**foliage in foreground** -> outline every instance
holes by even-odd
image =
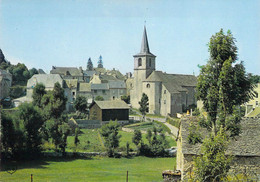
[[[144,93],[143,92],[141,100],[139,102],[140,107],[139,110],[140,111],[142,115],[142,118],[144,121],[146,113],[149,111],[149,101],[148,96]]]
[[[117,148],[119,147],[119,140],[121,136],[120,134],[119,136],[119,128],[120,126],[118,122],[116,121],[110,121],[109,123],[102,126],[101,131],[101,135],[104,137],[105,141],[105,146],[107,150],[108,154],[109,157],[115,156]]]
[[[225,155],[228,143],[227,141],[227,137],[225,133],[223,128],[220,128],[220,130],[216,136],[211,135],[209,138],[204,139],[201,149],[202,156],[200,156],[196,158],[194,158],[195,172],[194,172],[196,180],[201,181],[209,182],[214,180],[218,181],[222,178],[226,177],[228,172],[230,168],[230,165],[232,158]]]

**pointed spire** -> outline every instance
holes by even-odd
[[[146,30],[146,26],[144,26],[143,39],[142,40],[141,49],[140,53],[149,53],[150,54],[149,46],[147,36]]]

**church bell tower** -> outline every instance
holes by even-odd
[[[143,81],[145,81],[152,72],[155,71],[155,60],[156,56],[151,53],[149,47],[146,29],[145,25],[144,28],[143,36],[142,40],[140,53],[137,54],[133,56],[134,58],[134,74],[133,89],[131,92],[131,97],[130,95],[131,101],[131,103],[134,108],[139,108],[139,104],[138,103],[140,100],[143,92],[142,85]]]

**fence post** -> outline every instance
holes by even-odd
[[[127,169],[126,181],[127,182],[128,182],[128,171]]]
[[[33,182],[33,174],[31,174],[31,182]]]

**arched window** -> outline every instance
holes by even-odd
[[[147,83],[146,88],[150,88],[150,84],[148,84]]]
[[[138,60],[138,66],[142,66],[142,59],[140,57]]]

